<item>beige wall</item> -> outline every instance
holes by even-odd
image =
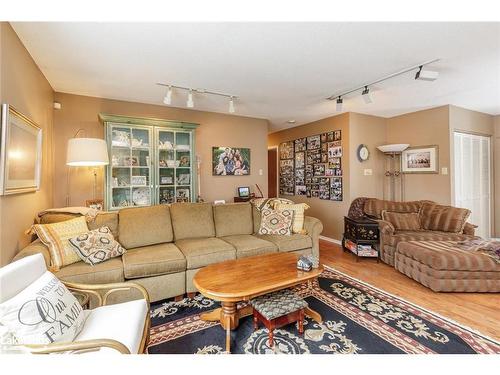
[[[496,115],[494,119],[494,127],[495,131],[494,138],[492,143],[494,151],[494,183],[495,207],[495,236],[500,238],[500,115]]]
[[[85,129],[85,136],[102,138],[104,134],[103,126],[98,120],[98,113],[158,118],[197,123],[201,124],[196,131],[196,153],[201,159],[201,195],[207,202],[222,198],[231,203],[238,186],[249,186],[253,189],[255,184],[259,184],[264,194],[267,194],[267,138],[268,120],[161,106],[59,93],[55,93],[56,101],[61,103],[62,109],[54,112],[55,178],[57,182],[54,189],[54,207],[65,206],[68,192],[66,180],[68,169],[65,163],[67,141],[81,128]],[[251,149],[251,176],[212,176],[211,151],[213,146],[247,147]],[[93,179],[91,168],[70,168],[70,205],[81,205],[92,196]],[[104,167],[99,171],[97,196],[102,197]],[[263,175],[258,175],[261,168]]]
[[[307,203],[311,208],[307,210],[306,215],[318,218],[323,222],[324,228],[322,235],[336,239],[341,239],[343,231],[343,217],[348,211],[350,200],[349,179],[350,153],[348,152],[349,146],[349,113],[336,116],[314,122],[275,133],[269,134],[268,141],[269,147],[277,146],[282,142],[330,131],[340,129],[342,133],[343,157],[342,156],[343,179],[343,192],[344,196],[342,202],[323,200],[316,198],[308,198],[304,196],[292,196],[294,201]]]
[[[386,134],[386,119],[374,116],[365,115],[356,113],[350,113],[349,134],[349,147],[347,150],[350,154],[350,181],[349,185],[351,198],[362,197],[375,197],[382,198],[384,186],[384,165],[385,159],[384,154],[377,150],[377,146],[385,144]],[[360,162],[357,157],[357,149],[360,144],[364,144],[369,148],[370,155],[368,161]],[[372,169],[372,175],[364,175],[366,169]]]
[[[53,156],[52,152],[53,118],[52,106],[54,93],[51,87],[9,24],[2,21],[0,25],[0,101],[11,105],[39,125],[43,131],[43,148],[41,186],[40,190],[34,193],[18,194],[0,197],[0,266],[8,263],[19,249],[29,243],[29,237],[24,235],[24,231],[33,223],[33,218],[38,211],[52,206],[53,186]]]
[[[436,201],[443,204],[451,204],[450,167],[450,143],[449,120],[449,105],[402,115],[387,119],[387,138],[386,140],[388,144],[397,143],[409,143],[410,147],[430,145],[439,145],[439,173],[435,174],[404,174],[405,194],[404,199],[408,201],[414,200],[427,199]],[[441,174],[441,168],[448,167],[448,175]]]

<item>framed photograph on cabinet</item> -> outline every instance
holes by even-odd
[[[0,155],[0,195],[4,195],[29,192],[39,190],[40,186],[41,165],[42,157],[42,129],[28,118],[7,104],[3,104],[1,116]]]
[[[409,148],[402,152],[401,160],[403,173],[438,173],[438,145],[431,145],[429,146],[425,146],[415,147]]]

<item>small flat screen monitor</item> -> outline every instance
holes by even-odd
[[[238,187],[238,194],[240,198],[246,198],[250,196],[250,188],[248,187]]]

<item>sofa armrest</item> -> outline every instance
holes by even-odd
[[[382,220],[377,220],[377,221],[379,225],[380,233],[383,235],[390,235],[388,236],[394,235],[395,229],[392,223]]]
[[[16,254],[13,260],[14,261],[18,260],[27,256],[30,256],[39,253],[43,255],[48,270],[50,266],[50,254],[47,246],[42,243],[39,238],[37,239],[31,243],[20,251],[20,252]]]
[[[475,228],[479,227],[478,226],[467,222],[464,227],[463,232],[463,234],[474,236],[475,234]]]
[[[312,253],[319,258],[319,237],[323,229],[323,224],[319,219],[309,216],[305,216],[304,221],[304,228],[307,232],[307,234],[311,237],[312,241]]]

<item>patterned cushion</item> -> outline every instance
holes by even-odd
[[[377,219],[381,219],[381,215],[383,210],[394,212],[414,212],[418,213],[421,207],[423,202],[430,202],[428,201],[414,201],[402,202],[383,200],[372,198],[367,199],[364,205],[364,210],[365,214],[369,216]]]
[[[294,211],[292,227],[293,233],[307,234],[304,228],[304,211],[311,207],[305,203],[295,204],[274,203],[274,209],[279,211],[284,210],[292,210]]]
[[[87,263],[93,265],[100,263],[114,257],[122,256],[125,252],[125,250],[114,238],[109,227],[102,227],[79,235],[73,238],[69,239],[69,241],[75,251],[82,260]]]
[[[448,206],[439,205],[431,203],[424,203],[421,208],[420,213],[420,218],[422,229],[458,233],[462,233],[467,219],[472,211],[467,209]]]
[[[254,309],[267,319],[270,320],[280,317],[307,307],[309,305],[304,300],[288,289],[282,290],[264,295],[251,300],[250,303]]]
[[[384,210],[382,213],[382,220],[390,222],[394,226],[395,230],[416,231],[421,230],[419,217],[419,213],[407,213],[393,212]]]
[[[264,235],[268,234],[271,235],[291,235],[291,231],[293,220],[293,210],[283,210],[279,211],[268,209],[263,209],[261,212],[262,217],[260,226],[259,230],[259,234]]]
[[[58,271],[60,268],[70,264],[75,263],[81,260],[74,250],[69,241],[69,239],[84,233],[88,232],[88,229],[85,217],[81,216],[73,219],[51,224],[36,224],[32,227],[34,231],[40,239],[49,249],[51,260],[51,270]]]

